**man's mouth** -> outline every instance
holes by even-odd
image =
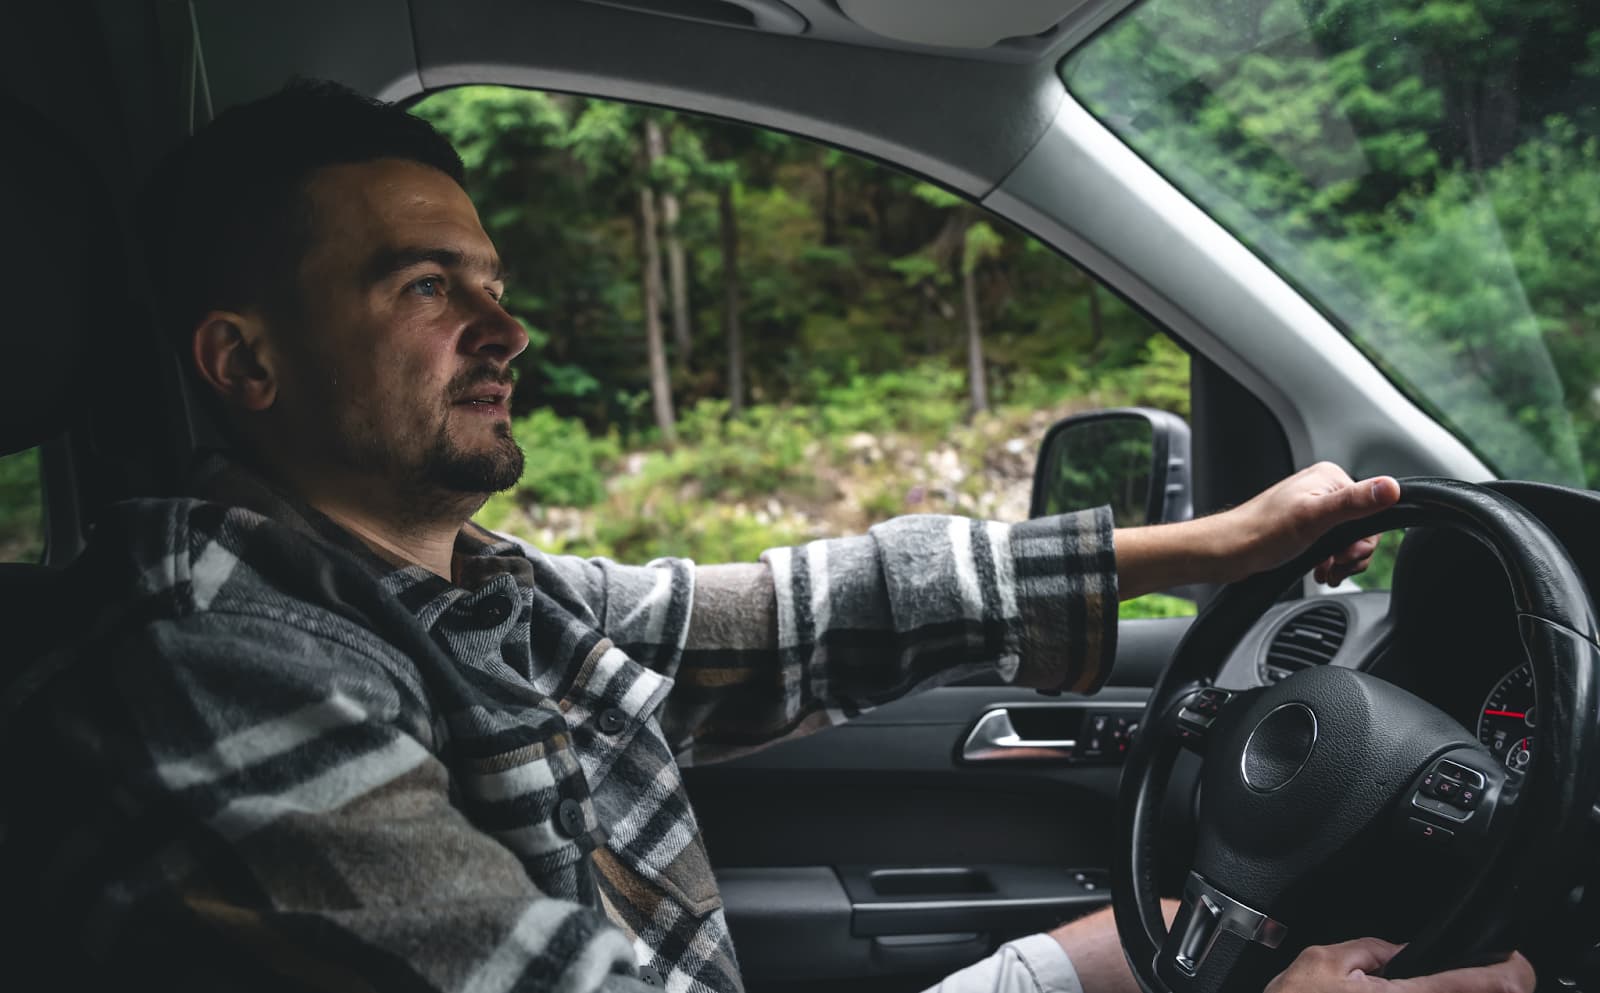
[[[455,402],[455,406],[464,406],[479,410],[490,411],[500,411],[505,410],[510,393],[509,388],[494,386],[482,386],[470,391]]]

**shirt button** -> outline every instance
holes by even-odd
[[[649,986],[659,986],[663,985],[662,977],[659,971],[653,967],[649,966],[641,966],[639,969],[639,978],[642,983]]]
[[[573,839],[583,832],[585,819],[582,805],[577,799],[567,798],[562,800],[558,807],[555,819],[555,825],[560,834]]]
[[[489,628],[497,626],[510,617],[513,610],[513,604],[509,597],[497,593],[485,597],[472,605],[462,604],[455,612],[462,623],[479,628]]]
[[[613,707],[602,711],[598,717],[598,726],[603,733],[609,735],[616,735],[627,726],[627,715],[618,708]]]

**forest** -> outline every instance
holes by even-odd
[[[895,514],[930,511],[1021,518],[1038,440],[1056,418],[1075,411],[1136,402],[1188,414],[1188,358],[1183,348],[1072,263],[944,189],[875,162],[781,133],[659,109],[557,93],[471,86],[436,93],[413,107],[457,145],[484,224],[511,270],[505,303],[531,334],[520,366],[514,429],[529,458],[519,486],[490,500],[480,519],[554,550],[638,560],[680,554],[706,561],[750,559],[768,546],[857,531]],[[1593,263],[1600,213],[1600,7],[1567,0],[1145,0],[1067,58],[1060,68],[1067,91],[1309,297],[1423,407],[1446,423],[1500,473],[1584,485],[1599,477],[1600,267]],[[0,551],[25,552],[17,481],[31,471],[16,457],[0,461]],[[1387,559],[1364,583],[1385,584]],[[1157,600],[1136,610],[1184,610]]]

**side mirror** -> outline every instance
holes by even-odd
[[[1044,438],[1034,480],[1029,516],[1038,517],[1107,504],[1111,505],[1117,528],[1187,520],[1194,515],[1190,482],[1190,429],[1178,415],[1151,408],[1112,408],[1069,417],[1053,425]]]

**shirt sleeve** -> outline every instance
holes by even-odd
[[[450,802],[450,776],[431,750],[432,732],[404,686],[375,657],[287,624],[212,613],[151,623],[51,691],[38,750],[43,780],[78,784],[35,828],[30,846],[43,861],[37,923],[60,954],[59,968],[115,975],[123,985],[181,990],[235,988],[240,981],[281,990],[430,990],[548,988],[594,991],[638,990],[631,940],[594,909],[539,892],[513,853],[470,823]]]
[[[767,551],[758,564],[695,566],[681,560],[663,560],[638,568],[593,559],[580,570],[604,632],[634,658],[676,679],[660,715],[663,729],[685,763],[725,758],[790,735],[827,726],[920,689],[991,670],[1021,686],[1092,693],[1108,676],[1115,650],[1118,597],[1111,511],[1100,508],[1011,525],[950,516],[914,515],[888,521],[861,535]]]

